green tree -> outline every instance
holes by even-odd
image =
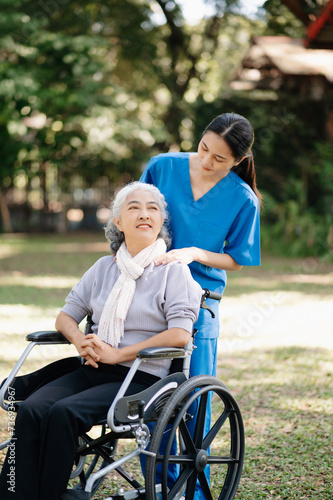
[[[304,25],[301,20],[297,19],[293,13],[282,0],[266,0],[263,5],[262,16],[266,24],[265,35],[283,35],[300,38],[304,35]]]
[[[152,149],[163,151],[175,143],[187,151],[193,147],[193,124],[196,118],[191,111],[198,98],[211,103],[226,85],[231,71],[239,60],[251,34],[258,24],[237,14],[238,1],[219,0],[207,2],[215,6],[215,10],[195,27],[187,25],[177,2],[132,0],[83,1],[55,0],[36,2],[29,0],[0,0],[1,17],[0,86],[3,132],[8,135],[6,158],[6,168],[1,170],[1,185],[4,191],[13,186],[19,176],[27,191],[29,201],[26,205],[26,220],[32,208],[40,205],[46,213],[59,197],[59,188],[64,192],[70,188],[70,182],[73,177],[81,177],[87,185],[91,185],[103,175],[114,181],[136,177],[141,164],[151,153]],[[30,200],[28,191],[37,186],[42,191],[42,200]]]
[[[18,172],[24,177],[27,191],[29,191],[32,181],[39,183],[43,194],[43,208],[48,212],[51,177],[49,173],[55,165],[61,166],[60,172],[65,175],[76,167],[75,154],[68,163],[68,155],[87,142],[87,135],[82,126],[79,118],[88,113],[92,103],[103,102],[99,92],[100,85],[95,75],[105,66],[99,53],[103,48],[103,40],[85,31],[85,24],[76,19],[74,11],[71,19],[64,20],[64,28],[62,32],[57,31],[57,22],[65,9],[64,2],[40,2],[37,6],[34,2],[18,1],[14,2],[2,1],[1,32],[1,82],[0,93],[3,123],[10,135],[10,153],[4,151],[6,158],[6,168],[1,171],[1,185],[9,187],[13,184],[15,176]],[[70,33],[73,17],[80,27],[80,32]],[[80,175],[89,165],[83,161],[80,165]]]

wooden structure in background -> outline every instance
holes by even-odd
[[[321,101],[326,97],[333,94],[333,0],[327,0],[322,7],[318,7],[318,12],[310,12],[307,0],[281,0],[306,27],[303,39],[296,39],[285,36],[271,36],[255,37],[249,50],[245,56],[233,79],[230,83],[230,87],[236,90],[267,90],[283,92],[287,94],[300,96],[309,101]],[[325,126],[328,138],[333,139],[333,110],[328,106],[326,113]]]
[[[325,49],[312,49],[304,47],[303,39],[295,39],[284,36],[255,37],[249,50],[238,69],[234,78],[230,83],[231,88],[238,90],[252,90],[257,89],[278,90],[293,94],[306,96],[314,100],[321,100],[323,96],[333,92],[333,50]]]

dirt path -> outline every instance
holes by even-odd
[[[307,295],[297,292],[265,292],[246,294],[236,298],[226,296],[221,303],[220,314],[221,329],[219,343],[219,352],[227,352],[245,350],[256,348],[266,348],[278,346],[286,346],[321,347],[333,350],[333,289],[331,294],[324,297],[316,295]]]

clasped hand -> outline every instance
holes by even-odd
[[[106,343],[99,338],[96,334],[88,334],[78,348],[79,355],[86,359],[85,365],[90,365],[94,367],[94,368],[98,368],[98,362],[109,364],[117,364],[119,355],[119,350]]]

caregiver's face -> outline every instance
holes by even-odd
[[[231,149],[224,139],[214,132],[208,130],[202,138],[198,147],[198,154],[201,170],[201,175],[215,178],[219,180],[226,176],[234,166],[240,163],[235,158]]]

